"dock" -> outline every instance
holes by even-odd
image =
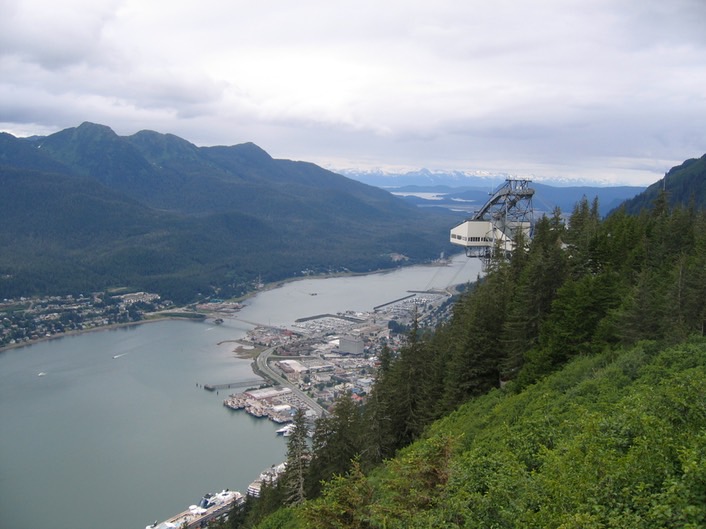
[[[373,311],[376,311],[382,308],[414,297],[417,295],[414,293],[411,294],[386,303],[373,307]]]
[[[333,314],[328,313],[324,314],[320,314],[312,316],[295,319],[295,323],[301,323],[316,320],[316,319],[333,318],[342,320],[354,323],[363,323],[366,321],[364,319],[356,318],[350,316],[338,314]]]
[[[208,391],[214,391],[222,389],[238,388],[249,387],[258,387],[265,383],[264,379],[258,378],[260,379],[251,379],[249,380],[230,383],[214,384],[206,384],[202,387]]]

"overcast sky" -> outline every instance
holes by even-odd
[[[563,178],[644,185],[657,181],[671,166],[706,153],[706,0],[261,0],[244,2],[233,0],[0,0],[0,129],[18,136],[52,133],[88,121],[107,125],[122,136],[146,129],[175,134],[198,145],[230,145],[253,141],[275,157],[311,161],[328,168],[428,169],[504,172],[541,180]]]

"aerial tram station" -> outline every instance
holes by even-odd
[[[532,235],[533,217],[532,199],[535,191],[529,185],[531,180],[507,179],[491,196],[481,209],[470,218],[451,229],[450,234],[450,243],[464,247],[467,256],[480,258],[484,266],[488,265],[492,257],[499,251],[508,256],[514,251],[517,238],[521,231],[525,240],[529,241]]]

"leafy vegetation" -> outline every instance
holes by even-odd
[[[706,508],[703,501],[706,412],[703,404],[706,393],[706,341],[699,339],[663,350],[650,341],[619,351],[575,358],[562,370],[519,393],[497,389],[468,403],[430,428],[425,436],[366,477],[355,463],[347,474],[327,482],[321,497],[304,505],[292,523],[280,527],[381,527],[390,528],[440,527],[617,527],[700,527],[706,520]]]
[[[455,305],[453,319],[428,335],[413,327],[408,344],[397,356],[383,352],[376,383],[364,408],[344,398],[316,430],[306,502],[268,518],[252,518],[242,526],[291,528],[377,527],[562,527],[701,527],[706,521],[704,458],[706,451],[706,339],[706,213],[689,208],[670,209],[662,194],[651,209],[632,217],[621,210],[602,221],[596,202],[580,201],[565,226],[558,211],[538,223],[528,252],[494,261],[488,274]]]

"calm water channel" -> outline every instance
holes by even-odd
[[[235,359],[232,344],[219,342],[241,338],[254,323],[289,326],[296,318],[344,310],[364,311],[406,295],[409,290],[427,290],[475,280],[480,270],[479,262],[458,256],[449,267],[413,267],[389,273],[347,278],[314,279],[293,282],[251,298],[237,318],[216,326],[208,322],[166,321],[70,336],[0,353],[0,527],[15,529],[98,527],[105,529],[140,529],[155,520],[161,520],[195,503],[205,493],[227,488],[244,491],[261,470],[284,459],[286,441],[275,434],[275,424],[225,409],[221,404],[226,392],[208,393],[196,385],[254,379],[249,360]]]

